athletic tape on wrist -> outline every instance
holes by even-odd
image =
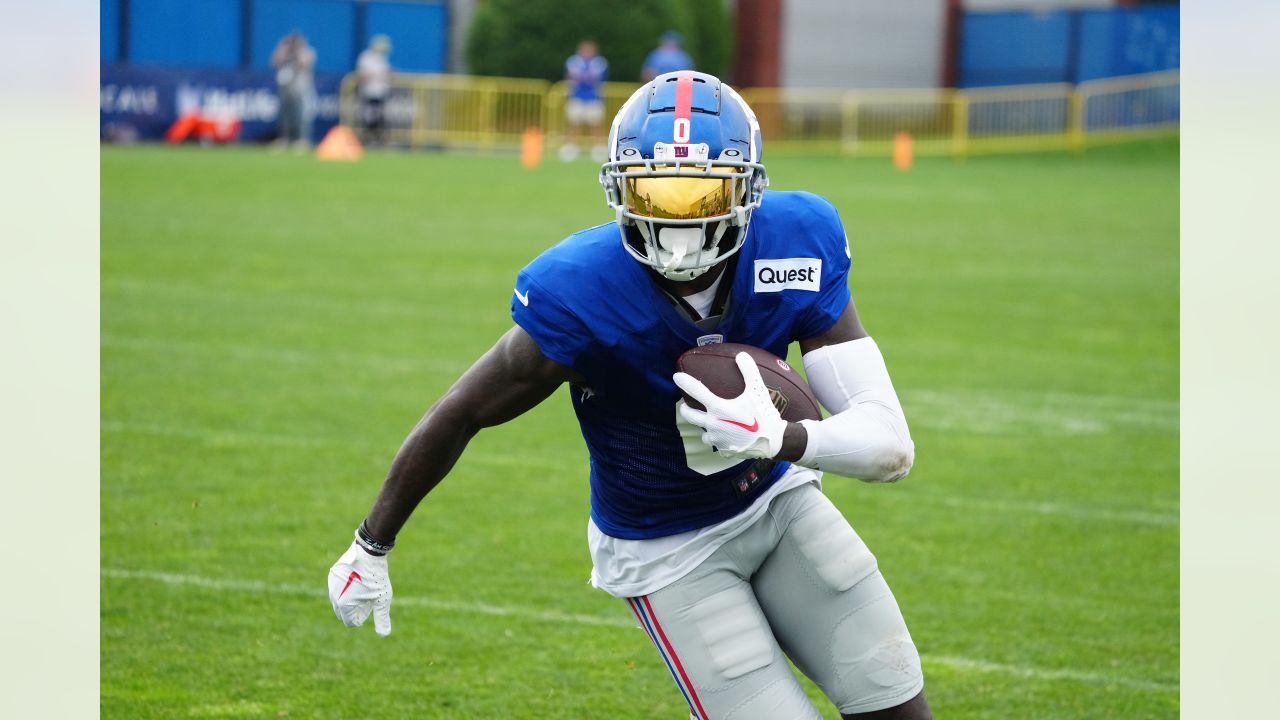
[[[364,550],[372,555],[379,556],[385,556],[392,550],[395,544],[394,539],[390,542],[382,542],[374,539],[368,531],[364,522],[362,522],[355,532],[356,541]]]

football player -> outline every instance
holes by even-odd
[[[473,434],[527,412],[566,383],[590,456],[590,517],[587,530],[593,585],[624,601],[667,665],[694,718],[768,719],[821,717],[788,665],[787,658],[818,685],[846,718],[930,718],[918,653],[874,556],[819,487],[823,471],[879,483],[900,480],[913,465],[914,445],[882,355],[859,321],[848,289],[849,249],[838,213],[826,199],[803,192],[768,192],[756,116],[736,92],[713,76],[685,71],[658,76],[635,93],[614,118],[600,179],[616,222],[578,232],[543,253],[518,274],[511,306],[515,325],[426,413],[400,449],[372,509],[357,530],[354,542],[329,573],[329,589],[335,613],[348,627],[362,624],[371,613],[377,633],[390,633],[391,588],[386,559],[399,531],[423,497],[448,473]],[[712,342],[743,342],[785,357],[790,342],[798,342],[811,387],[831,415],[820,421],[784,422],[746,353],[736,358],[747,388],[738,398],[719,398],[691,376],[674,372],[676,359],[691,347]],[[682,390],[706,408],[698,411],[682,401]]]

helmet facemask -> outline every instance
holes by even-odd
[[[693,280],[740,249],[752,211],[759,206],[768,179],[762,164],[745,160],[738,149],[726,148],[717,159],[708,159],[708,145],[674,146],[657,143],[653,159],[644,158],[633,148],[624,149],[620,158],[604,164],[600,174],[609,205],[615,210],[626,250],[636,259],[672,281]],[[676,158],[677,151],[688,155]]]

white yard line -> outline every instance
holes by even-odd
[[[235,446],[312,448],[317,449],[336,447],[373,449],[373,444],[361,443],[339,438],[283,435],[270,433],[215,430],[186,426],[178,426],[150,423],[125,422],[106,420],[101,423],[101,432],[105,434],[125,434],[183,438],[200,441],[213,446]]]
[[[941,665],[957,670],[1000,674],[1053,682],[1061,681],[1163,692],[1178,692],[1178,684],[1138,679],[1104,673],[1066,669],[1048,669],[991,662],[961,657],[925,654],[921,657],[926,664]],[[468,613],[552,623],[564,623],[628,629],[637,629],[637,625],[623,616],[613,617],[551,611],[515,605],[498,605],[415,596],[396,595],[394,602],[397,607],[421,607],[448,612]],[[103,568],[100,575],[105,578],[151,581],[173,586],[187,586],[216,591],[307,596],[318,599],[327,595],[318,579],[316,586],[237,579],[207,577],[195,575],[117,568]]]
[[[1109,508],[1077,505],[1053,501],[1039,501],[975,496],[939,495],[918,493],[910,496],[891,496],[895,499],[908,500],[912,503],[926,503],[975,512],[969,513],[972,519],[994,512],[1025,513],[1074,518],[1085,520],[1165,527],[1177,527],[1181,521],[1176,509],[1169,512],[1121,508]]]
[[[988,389],[943,390],[918,388],[903,390],[904,405],[913,423],[920,427],[994,434],[1096,434],[1127,428],[1176,433],[1179,427],[1179,405],[1176,400],[1130,397]],[[311,294],[304,291],[205,286],[122,277],[104,283],[105,292],[247,305],[251,307],[284,306],[325,314],[361,317],[375,315],[412,317],[420,321],[457,318],[452,309],[425,302],[418,304],[371,297],[334,297]],[[460,372],[464,365],[427,358],[390,357],[327,351],[233,345],[198,344],[172,339],[125,337],[112,334],[104,338],[104,347],[162,352],[198,353],[243,360],[281,363],[288,365],[338,363],[392,370],[415,369]]]
[[[429,372],[453,375],[460,375],[467,367],[465,362],[433,358],[425,355],[419,358],[354,353],[327,349],[308,350],[288,348],[275,348],[229,343],[204,343],[143,337],[122,336],[110,334],[102,336],[101,346],[108,351],[121,350],[226,359],[235,361],[257,363],[264,362],[293,367],[300,366],[345,366],[397,372]]]
[[[204,577],[194,575],[109,568],[101,570],[102,577],[117,579],[148,580],[176,586],[193,586],[210,590],[322,597],[326,595],[320,583],[314,586],[285,583],[270,583],[262,581]],[[443,611],[462,612],[496,616],[509,616],[546,622],[554,622],[628,628],[636,626],[621,616],[616,618],[538,610],[519,606],[497,606],[481,603],[453,601],[422,597],[395,595],[394,605],[421,607]]]
[[[270,433],[214,430],[196,427],[106,420],[101,424],[101,431],[106,434],[125,434],[183,438],[202,442],[215,447],[241,446],[306,448],[317,449],[340,447],[376,452],[395,452],[393,447],[355,440],[349,437],[293,436]],[[911,500],[964,509],[993,512],[1033,513],[1095,521],[1170,527],[1179,525],[1178,512],[1160,512],[1148,509],[1102,508],[1047,501],[1029,501],[1014,499],[923,494],[911,496]],[[463,462],[493,466],[550,467],[568,472],[575,470],[573,465],[549,460],[545,457],[509,453],[503,456],[467,455]]]
[[[324,449],[337,447],[381,454],[388,462],[398,447],[398,442],[388,445],[356,440],[346,437],[318,436],[293,436],[260,432],[226,431],[148,423],[109,421],[101,422],[101,433],[109,434],[143,435],[180,438],[198,441],[213,447],[233,447],[237,446]],[[548,470],[563,472],[585,472],[585,464],[574,465],[542,455],[507,449],[502,455],[476,454],[468,457],[466,462],[495,467]]]
[[[903,404],[914,427],[986,434],[1025,435],[1067,435],[1100,434],[1127,429],[1177,434],[1179,427],[1179,404],[1176,400],[1047,392],[1042,393],[996,389],[935,390],[915,388],[903,390]],[[215,357],[235,361],[300,366],[340,365],[396,372],[428,372],[457,375],[466,369],[466,362],[430,357],[398,357],[323,349],[306,349],[187,341],[175,339],[104,334],[101,346],[108,351],[128,351]]]
[[[420,321],[447,319],[457,316],[449,308],[441,307],[425,301],[421,303],[402,302],[380,297],[330,295],[320,295],[294,289],[283,290],[239,287],[199,285],[186,283],[156,281],[127,277],[114,277],[103,282],[104,293],[134,295],[152,299],[160,298],[196,301],[203,305],[220,303],[256,309],[270,309],[287,308],[318,313],[330,318],[337,317],[366,318],[371,315],[413,318]]]
[[[1094,672],[1069,669],[1049,669],[990,662],[954,656],[921,655],[926,664],[943,665],[954,669],[1008,675],[1036,680],[1077,682],[1092,685],[1115,686],[1143,690],[1170,692],[1178,692],[1179,683],[1151,681]]]
[[[931,428],[992,434],[1073,435],[1106,433],[1114,430],[1133,429],[1177,434],[1179,427],[1179,405],[1177,401],[1129,397],[1003,390],[950,390],[904,389],[903,404],[911,424]]]

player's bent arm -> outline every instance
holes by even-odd
[[[468,442],[480,429],[504,423],[533,408],[565,382],[582,381],[574,371],[547,358],[528,334],[518,326],[513,326],[495,345],[473,364],[427,412],[410,433],[395,456],[384,484],[364,525],[368,533],[379,542],[390,544],[418,504],[452,468]]]
[[[872,482],[894,482],[906,476],[914,461],[914,447],[903,411],[878,347],[862,326],[851,301],[833,327],[824,334],[800,341],[804,365],[809,382],[816,396],[832,415],[821,421],[802,420],[803,440],[790,425],[781,456],[800,465]]]

